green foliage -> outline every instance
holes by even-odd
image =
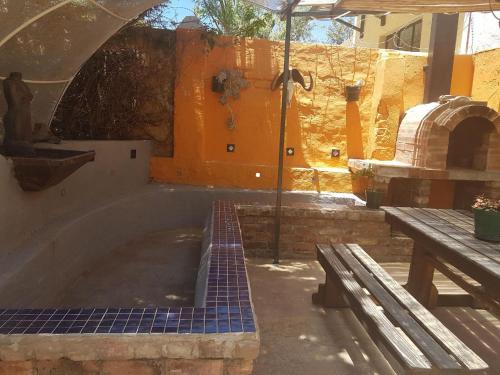
[[[196,0],[195,5],[195,14],[206,24],[209,29],[219,34],[259,38],[265,37],[270,27],[274,22],[272,14],[263,10],[257,8],[242,0]]]
[[[352,37],[354,30],[334,20],[332,20],[328,28],[327,33],[327,38],[329,43],[339,45],[350,39]],[[355,18],[347,18],[342,20],[344,20],[347,22],[353,23]]]
[[[291,41],[310,42],[313,40],[312,30],[313,26],[310,19],[305,17],[292,17],[291,37]],[[279,40],[284,40],[286,31],[286,22],[275,15],[275,22],[272,29],[269,32],[268,39]]]
[[[365,167],[361,169],[354,170],[354,172],[350,167],[350,172],[351,172],[354,178],[366,177],[369,178],[374,178],[375,174],[371,165],[367,166],[369,167]]]
[[[279,17],[269,12],[254,6],[243,0],[196,0],[195,13],[209,29],[219,34],[278,40],[284,40],[285,34],[286,22]],[[292,19],[292,25],[291,40],[307,42],[312,40],[312,31],[313,27],[310,19],[301,17]]]
[[[476,209],[491,211],[496,211],[500,212],[500,201],[499,199],[487,198],[483,195],[479,195],[481,196],[477,196],[472,207]]]

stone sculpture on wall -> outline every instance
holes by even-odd
[[[7,103],[7,111],[3,118],[4,133],[3,138],[3,152],[9,156],[35,156],[35,150],[33,144],[37,142],[60,143],[60,139],[51,132],[47,125],[38,123],[32,124],[31,111],[31,103],[33,99],[33,95],[28,86],[22,79],[22,73],[18,72],[12,72],[3,82],[3,86],[4,96]]]
[[[31,115],[31,103],[34,97],[28,86],[22,79],[22,74],[18,72],[12,72],[3,82],[4,95],[8,108],[3,118],[4,133],[2,153],[12,159],[14,174],[21,188],[26,191],[40,191],[59,183],[86,163],[94,160],[95,151],[79,151],[71,150],[35,148],[34,141],[43,142],[59,143],[60,139],[42,128],[40,124],[35,124],[35,134],[33,130]]]
[[[31,121],[31,103],[33,96],[29,88],[22,79],[22,74],[18,72],[12,72],[3,82],[3,87],[5,99],[8,105],[8,109],[3,119],[5,131],[3,144],[6,154],[14,156],[30,156],[35,154],[33,146],[33,133]]]

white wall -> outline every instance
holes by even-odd
[[[386,22],[385,26],[381,26],[380,19],[372,15],[367,15],[365,19],[365,29],[364,36],[361,40],[358,32],[354,32],[354,42],[356,46],[375,48],[385,48],[384,41],[386,36],[395,32],[404,27],[422,18],[422,28],[420,46],[420,52],[427,52],[429,48],[430,37],[432,18],[432,14],[390,14],[386,16]],[[464,24],[464,14],[460,14],[457,34],[456,49],[457,54],[461,52],[462,44],[462,36]],[[361,17],[357,17],[355,25],[359,26]]]
[[[490,12],[486,12],[482,13],[470,13],[465,16],[464,21],[464,30],[462,34],[461,42],[460,53],[465,54],[471,54],[500,47],[500,33],[499,20]],[[495,12],[496,16],[500,19],[500,12]],[[467,44],[467,38],[469,35],[469,41]]]
[[[131,192],[149,182],[149,161],[151,150],[150,141],[65,141],[59,145],[37,145],[37,147],[51,147],[75,150],[95,150],[96,154],[95,161],[85,165],[59,184],[41,192],[24,192],[19,186],[12,172],[12,161],[0,155],[0,260],[2,255],[14,249],[21,243],[29,238],[44,226],[65,214],[87,208]],[[137,149],[137,159],[130,159],[130,149]]]

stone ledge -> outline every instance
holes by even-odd
[[[66,359],[58,360],[37,360],[18,362],[0,362],[0,375],[110,375],[164,375],[168,374],[183,375],[250,375],[252,371],[252,362],[247,360],[209,359],[188,360],[182,359],[150,360],[110,361],[73,361]]]
[[[381,210],[373,210],[358,206],[342,206],[330,207],[311,204],[311,207],[294,207],[282,206],[282,217],[313,219],[333,219],[359,221],[373,221],[384,222],[385,218],[385,213]],[[275,214],[274,206],[268,205],[237,205],[237,213],[240,218],[255,216],[273,218]]]
[[[397,238],[391,236],[390,225],[385,222],[385,213],[381,210],[371,210],[364,207],[335,206],[326,207],[320,204],[311,204],[298,207],[283,207],[282,211],[280,247],[281,258],[294,259],[316,259],[315,244],[323,242],[339,242],[358,243],[364,247],[372,257],[378,261],[408,261],[411,255],[413,242],[407,237]],[[267,205],[250,206],[240,205],[236,211],[239,216],[246,255],[253,257],[272,257],[274,244],[274,227],[273,206]]]
[[[349,159],[349,166],[354,170],[358,170],[370,167],[372,168],[376,176],[395,178],[410,178],[446,180],[451,180],[490,181],[500,181],[500,171],[496,170],[491,170],[485,171],[469,169],[450,169],[426,168],[403,163],[396,161],[385,161],[371,160]],[[440,161],[436,166],[441,165]]]
[[[129,334],[102,334],[84,335],[80,334],[50,335],[39,334],[35,335],[0,335],[0,345],[2,349],[0,353],[0,361],[53,360],[65,358],[75,361],[84,361],[158,359],[237,359],[252,360],[257,357],[259,350],[259,333],[226,333],[222,334],[149,334],[142,335]]]

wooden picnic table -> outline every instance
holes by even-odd
[[[466,291],[482,304],[489,308],[491,312],[500,315],[500,243],[493,243],[480,240],[474,237],[474,220],[471,213],[457,210],[401,207],[381,207],[386,213],[386,221],[391,225],[393,230],[399,230],[414,240],[414,247],[406,289],[428,309],[437,305],[438,297],[437,291],[433,284],[433,276],[435,268]]]

